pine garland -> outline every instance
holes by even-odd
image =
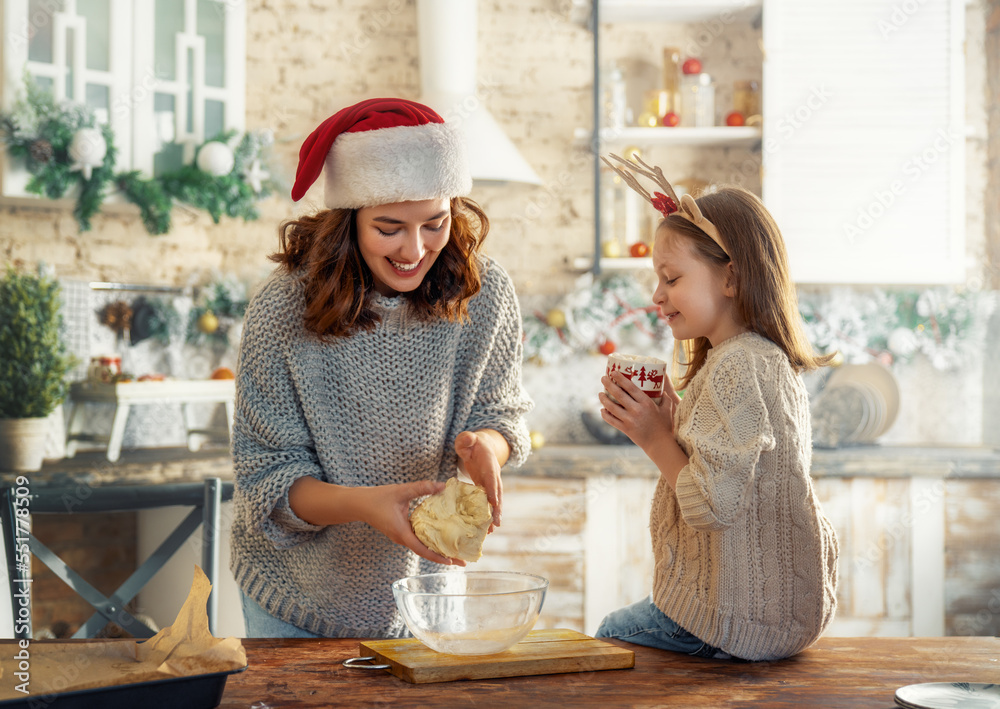
[[[23,162],[30,175],[27,191],[53,200],[63,198],[75,186],[80,187],[73,212],[81,231],[91,230],[91,220],[107,197],[109,185],[122,193],[127,200],[138,207],[146,230],[152,235],[166,234],[170,231],[172,200],[177,200],[209,213],[216,225],[224,215],[249,221],[259,219],[258,201],[269,196],[275,185],[266,173],[251,184],[247,170],[260,161],[262,153],[272,143],[268,133],[262,131],[245,133],[233,151],[234,167],[227,175],[215,177],[190,164],[154,179],[144,179],[138,171],[114,173],[116,154],[113,131],[107,125],[99,127],[108,147],[101,165],[93,168],[89,180],[82,171],[74,169],[69,147],[80,129],[97,127],[94,115],[87,107],[71,103],[57,104],[51,93],[41,88],[29,75],[26,79],[25,96],[16,103],[11,113],[0,115],[0,121],[9,155]],[[212,142],[230,143],[237,133],[230,131],[211,138],[198,149]]]
[[[132,171],[119,174],[116,178],[118,188],[131,203],[139,207],[142,220],[147,232],[152,235],[161,235],[169,232],[171,224],[171,214],[172,200],[158,181],[143,179],[139,171]]]

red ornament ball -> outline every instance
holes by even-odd
[[[609,355],[616,351],[616,346],[614,342],[610,340],[603,340],[599,346],[599,350],[601,354],[605,355]]]
[[[636,242],[629,247],[629,252],[632,257],[646,257],[649,253],[649,248],[647,244],[643,242]]]
[[[728,114],[726,118],[726,125],[735,127],[744,126],[745,122],[745,119],[742,113],[735,111]]]
[[[665,113],[662,117],[662,125],[666,127],[674,127],[678,126],[680,122],[680,118],[678,114],[672,111]]]
[[[685,60],[682,65],[682,72],[687,75],[694,74],[698,74],[702,72],[702,64],[699,59],[691,57]]]

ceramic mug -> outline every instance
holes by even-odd
[[[658,399],[662,396],[667,367],[667,362],[659,358],[619,353],[612,353],[608,358],[606,373],[609,377],[613,371],[619,371],[627,377],[651,398]]]

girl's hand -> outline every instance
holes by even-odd
[[[485,431],[465,431],[456,436],[455,449],[458,456],[460,469],[468,475],[475,484],[484,488],[489,502],[492,507],[493,520],[488,531],[491,532],[500,525],[502,500],[501,463],[498,458],[494,443]]]
[[[611,425],[625,434],[645,451],[650,445],[666,436],[673,437],[673,423],[674,413],[680,400],[668,376],[664,376],[664,391],[659,403],[644,392],[627,377],[616,370],[610,376],[605,375],[601,381],[607,391],[599,393],[599,399],[604,407],[601,411],[602,418]],[[608,394],[613,395],[614,401]]]
[[[412,530],[409,519],[409,509],[411,500],[441,491],[445,487],[445,483],[430,481],[420,481],[411,483],[384,485],[367,488],[356,488],[364,491],[361,519],[385,535],[390,541],[408,548],[423,558],[441,564],[465,566],[465,561],[445,557],[431,550],[422,543]]]

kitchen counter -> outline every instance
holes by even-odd
[[[980,550],[1000,548],[1000,499],[996,484],[1000,476],[1000,450],[986,447],[865,446],[814,450],[813,483],[824,510],[838,532],[841,554],[838,614],[829,636],[889,636],[1000,635],[1000,616],[992,611],[1000,578],[994,559]],[[535,572],[550,579],[550,598],[540,628],[566,627],[592,634],[606,613],[648,595],[652,583],[652,555],[648,530],[649,508],[659,473],[637,446],[547,446],[534,452],[523,468],[504,470],[504,524],[487,540],[480,568]],[[191,483],[209,477],[233,480],[232,459],[224,448],[193,453],[179,448],[127,450],[115,464],[106,460],[102,451],[79,453],[76,458],[47,463],[40,472],[27,475],[32,486]],[[0,472],[0,482],[11,483],[15,474]]]
[[[900,478],[910,477],[935,478],[1000,478],[1000,449],[974,446],[859,446],[834,449],[814,449],[812,471],[813,478],[857,477]],[[109,462],[100,451],[81,452],[72,458],[46,462],[41,471],[29,474],[33,479],[60,486],[75,482],[90,484],[181,482],[193,482],[209,477],[233,479],[232,461],[228,449],[220,448],[191,452],[182,448],[152,448],[125,451],[117,462]],[[592,445],[550,445],[535,451],[520,469],[507,468],[503,475],[545,478],[629,477],[655,479],[660,474],[638,446]],[[0,473],[3,481],[14,476],[10,473]]]
[[[814,448],[811,473],[813,478],[871,476],[884,478],[923,477],[946,478],[1000,478],[1000,449],[976,446],[890,446],[868,445],[832,449]],[[505,471],[506,475],[533,475],[541,477],[576,477],[608,475],[635,477],[658,478],[659,472],[638,446],[597,445],[589,446],[561,446],[553,445],[534,451],[526,464],[518,471]]]
[[[1000,639],[991,637],[954,638],[824,638],[800,655],[779,662],[745,663],[698,658],[612,641],[635,652],[635,668],[630,669],[414,685],[399,679],[382,670],[359,670],[342,667],[341,660],[357,656],[358,640],[296,640],[244,639],[249,666],[245,672],[230,676],[220,707],[224,709],[244,709],[251,706],[292,707],[372,706],[425,707],[503,706],[508,707],[666,707],[670,706],[699,707],[753,706],[762,707],[892,707],[895,690],[905,685],[936,681],[1000,682]]]

